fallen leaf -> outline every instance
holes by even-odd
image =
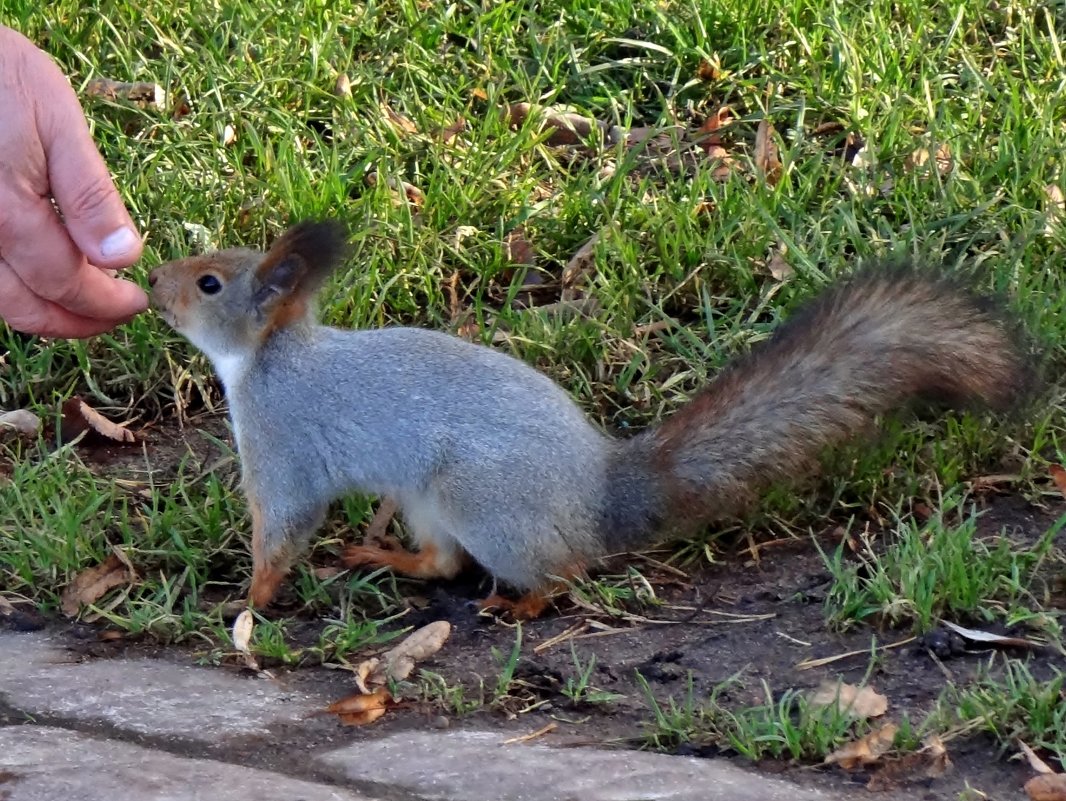
[[[593,272],[594,264],[595,248],[603,232],[602,228],[584,242],[572,256],[564,268],[561,277],[561,283],[562,289],[561,298],[565,301],[573,300],[576,293],[575,286],[581,278],[589,276]]]
[[[342,570],[335,566],[321,566],[313,569],[313,573],[316,579],[323,581],[334,577],[340,574]]]
[[[346,73],[339,73],[334,85],[333,92],[337,97],[350,97],[352,93],[350,80]]]
[[[1060,465],[1056,464],[1052,464],[1049,469],[1052,479],[1061,493],[1066,497],[1066,470]]]
[[[385,117],[396,131],[403,135],[410,135],[418,133],[418,126],[407,116],[395,111],[388,103],[382,102],[379,107]]]
[[[60,430],[64,441],[68,443],[84,432],[91,431],[116,442],[127,443],[136,442],[136,437],[131,431],[105,418],[78,396],[73,396],[63,403]]]
[[[376,658],[370,658],[357,665],[354,672],[356,685],[361,692],[368,695],[371,691],[368,686],[367,682],[370,677],[378,668],[380,664],[380,659]]]
[[[721,77],[721,67],[717,59],[712,60],[702,59],[697,70],[697,76],[701,81],[711,82],[718,81]]]
[[[1018,746],[1026,758],[1031,768],[1039,774],[1053,774],[1056,772],[1035,754],[1035,753],[1025,742],[1018,740]]]
[[[779,158],[779,151],[773,137],[774,128],[765,117],[759,124],[757,131],[753,159],[757,173],[763,176],[768,185],[773,186],[779,182],[782,174],[782,164]]]
[[[920,147],[915,150],[904,159],[903,166],[904,170],[910,172],[925,165],[928,161],[930,157],[929,151],[925,147]]]
[[[588,140],[594,131],[599,130],[602,135],[606,136],[608,127],[603,123],[575,112],[564,111],[523,102],[509,105],[507,109],[507,115],[510,126],[520,128],[530,116],[540,117],[540,131],[552,129],[545,143],[555,146],[584,144]]]
[[[536,261],[536,254],[532,245],[526,237],[524,227],[520,225],[511,231],[505,239],[505,251],[508,262],[515,265],[534,265]]]
[[[398,200],[402,196],[408,202],[416,207],[420,207],[424,204],[425,198],[424,194],[421,189],[407,182],[389,176],[386,180],[386,185],[392,190],[394,198]],[[376,186],[378,182],[378,176],[376,172],[367,173],[366,179],[367,183],[372,186]]]
[[[362,694],[354,694],[334,703],[327,707],[326,712],[337,715],[343,725],[362,726],[372,723],[384,715],[392,701],[391,696],[386,688],[382,687],[372,693]]]
[[[102,564],[87,569],[78,574],[63,592],[61,599],[61,609],[66,616],[73,617],[77,615],[82,605],[89,605],[94,603],[112,588],[132,582],[133,577],[121,558],[113,552]]]
[[[766,266],[773,278],[778,281],[786,281],[794,275],[795,271],[785,258],[785,254],[788,249],[783,245],[776,248]]]
[[[86,86],[84,92],[87,97],[98,97],[110,100],[122,100],[131,102],[143,107],[153,107],[161,110],[165,105],[166,99],[166,91],[157,84],[150,82],[122,82],[100,77],[91,80]]]
[[[1041,648],[1041,644],[1024,638],[1000,635],[980,630],[967,628],[945,620],[941,623],[963,637],[971,641],[1011,647],[1018,647],[1030,649]]]
[[[860,769],[876,763],[891,749],[898,728],[896,724],[889,723],[859,739],[849,743],[825,757],[824,764],[836,764],[845,770],[852,771]]]
[[[952,765],[943,742],[935,735],[931,735],[923,740],[923,746],[919,750],[888,761],[873,774],[866,786],[870,791],[887,791],[902,783],[927,780],[940,777],[950,769]]]
[[[721,146],[721,139],[718,131],[725,122],[733,117],[732,109],[728,106],[722,106],[706,118],[697,131],[695,140],[699,146],[706,150],[713,146]]]
[[[950,147],[946,144],[941,144],[936,151],[935,156],[931,156],[929,150],[922,146],[916,149],[904,159],[903,167],[906,172],[911,172],[923,168],[928,164],[933,157],[937,171],[942,175],[946,175],[952,170],[953,162]]]
[[[10,430],[19,435],[31,437],[35,436],[40,432],[42,425],[40,418],[28,410],[20,409],[0,414],[0,429]]]
[[[367,679],[375,683],[379,683],[376,679],[380,676],[380,684],[390,680],[397,681],[407,678],[413,670],[416,663],[425,659],[439,651],[450,635],[452,625],[447,621],[440,620],[426,625],[410,634],[405,640],[385,653],[381,659],[381,666]]]
[[[1042,774],[1028,780],[1023,787],[1031,801],[1066,801],[1066,774]]]
[[[1045,188],[1046,201],[1045,212],[1046,221],[1045,230],[1045,235],[1053,235],[1061,226],[1066,214],[1066,197],[1060,187],[1056,184],[1048,184]]]
[[[237,616],[232,627],[232,640],[237,650],[245,654],[250,653],[250,642],[254,627],[254,618],[251,610],[246,609]]]
[[[448,143],[460,133],[466,130],[467,125],[466,121],[463,117],[459,117],[456,121],[441,130],[440,135],[441,142]]]
[[[809,705],[817,708],[835,706],[841,712],[860,719],[883,716],[888,710],[888,699],[869,686],[858,687],[850,684],[828,681],[823,683],[808,698]]]

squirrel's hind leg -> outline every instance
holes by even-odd
[[[430,579],[437,578],[452,579],[465,567],[466,555],[459,543],[442,531],[438,508],[434,503],[403,504],[405,521],[418,547],[417,551],[408,550],[392,537],[377,538],[377,544],[350,545],[341,553],[341,562],[348,567],[388,567],[397,573],[415,578]]]
[[[426,579],[440,578],[447,579],[454,578],[463,567],[463,554],[456,544],[425,541],[417,552],[402,548],[392,549],[368,545],[350,545],[341,553],[341,561],[347,567],[389,567],[395,572],[410,577]]]

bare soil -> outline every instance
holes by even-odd
[[[630,619],[609,619],[563,601],[543,618],[522,625],[523,646],[512,699],[494,709],[489,702],[501,666],[491,651],[509,655],[517,637],[514,625],[478,614],[471,602],[488,594],[485,576],[471,575],[450,583],[402,583],[411,593],[412,607],[396,626],[405,628],[443,619],[453,623],[453,634],[442,651],[421,666],[467,688],[468,699],[484,684],[486,705],[459,718],[435,703],[408,703],[367,728],[349,728],[327,715],[225,745],[225,753],[213,754],[213,746],[164,744],[167,749],[252,764],[320,780],[329,776],[309,775],[304,753],[321,745],[337,745],[404,728],[495,727],[515,737],[555,724],[539,741],[552,744],[640,747],[652,714],[637,675],[644,676],[656,698],[684,700],[690,680],[695,698],[705,698],[713,687],[740,672],[743,684],[722,698],[732,708],[764,702],[766,686],[775,696],[788,689],[814,688],[825,678],[861,683],[865,678],[890,700],[889,719],[921,721],[949,680],[962,684],[989,662],[990,650],[964,647],[941,632],[883,651],[871,672],[870,647],[909,640],[909,632],[858,627],[844,633],[828,628],[822,603],[831,580],[812,541],[799,539],[761,548],[756,562],[750,550],[738,550],[718,563],[681,576],[637,555],[662,604],[629,610]],[[956,799],[969,786],[997,799],[1025,798],[1021,788],[1032,772],[983,735],[952,739],[947,745],[953,768],[937,779],[903,778],[875,795],[888,799]],[[195,658],[189,647],[122,640],[101,641],[96,627],[44,619],[30,612],[0,619],[0,627],[60,629],[88,657],[167,655],[182,661]],[[1009,527],[1012,538],[1035,541],[1066,509],[1066,502],[1039,509],[1014,496],[991,497],[980,524],[987,535]],[[872,772],[851,772],[814,765],[763,760],[754,768],[840,792],[863,792]],[[280,682],[321,695],[325,702],[347,696],[355,690],[350,673],[312,665],[291,669],[270,666]],[[571,644],[585,664],[593,653],[597,660],[590,684],[621,697],[607,704],[573,704],[561,691],[567,677],[576,675]],[[148,438],[157,466],[207,442],[166,424]],[[99,445],[85,454],[105,471],[119,473],[145,463],[140,450]],[[304,612],[289,630],[296,643],[313,643],[327,621]],[[1029,655],[1034,673],[1044,675],[1064,665],[1059,655],[1036,652]],[[681,744],[677,753],[744,760],[710,746]],[[817,668],[799,669],[801,661],[857,652]],[[196,424],[222,435],[224,426],[212,417]],[[0,722],[13,722],[18,713],[0,708]],[[830,528],[822,547],[836,547]],[[574,635],[552,644],[552,639],[569,632]],[[205,463],[218,454],[200,453]]]

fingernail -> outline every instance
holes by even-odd
[[[123,227],[114,231],[105,237],[100,246],[102,255],[108,259],[121,256],[135,249],[140,240],[136,233],[127,227]]]

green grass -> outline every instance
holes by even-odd
[[[990,735],[998,744],[1003,754],[1020,740],[1036,750],[1047,753],[1066,768],[1066,696],[1064,692],[1064,674],[1052,668],[1050,678],[1039,679],[1025,662],[1014,659],[1003,659],[971,682],[961,686],[952,685],[947,688],[924,726],[945,731],[955,730],[966,733],[981,732]]]
[[[775,695],[765,683],[761,686],[761,700],[751,705],[738,704],[729,696],[742,686],[741,677],[735,676],[713,687],[706,699],[696,698],[690,681],[686,693],[680,700],[672,696],[662,701],[655,698],[646,681],[640,678],[652,715],[645,728],[645,742],[653,748],[673,750],[683,745],[712,746],[755,760],[768,758],[818,762],[850,740],[861,738],[872,730],[870,721],[857,718],[834,704],[816,706],[809,703],[805,694],[794,690],[787,690]],[[916,743],[912,727],[905,719],[895,736],[896,745],[911,747]]]
[[[778,3],[726,0],[431,4],[401,0],[343,6],[311,0],[205,5],[176,0],[36,3],[0,0],[0,21],[24,32],[57,58],[78,89],[95,76],[159,82],[171,98],[163,111],[87,100],[92,131],[148,244],[136,279],[159,262],[209,246],[264,245],[294,219],[333,214],[350,225],[358,253],[323,295],[324,319],[347,327],[402,323],[453,329],[452,281],[459,309],[481,323],[481,336],[552,375],[603,427],[636,430],[678,407],[709,375],[771,331],[799,302],[865,258],[900,253],[971,270],[980,286],[1005,293],[1046,350],[1053,376],[1063,362],[1066,228],[1049,222],[1044,187],[1062,183],[1063,18],[1057,7],[1017,3],[803,0]],[[0,476],[0,593],[55,613],[69,579],[121,547],[138,571],[138,581],[114,590],[88,611],[120,629],[164,640],[203,639],[213,655],[227,647],[225,602],[241,598],[249,573],[248,524],[232,461],[216,463],[195,454],[128,487],[82,461],[78,449],[41,443],[8,446],[0,462],[14,464],[10,481]],[[1036,498],[1048,463],[1064,461],[1062,391],[1056,385],[1035,408],[1006,421],[973,415],[888,419],[878,439],[828,454],[825,479],[771,493],[744,527],[756,537],[876,514],[916,498],[936,507],[982,472],[1016,472],[1014,488]],[[73,391],[118,418],[147,422],[223,406],[208,363],[148,313],[108,335],[86,342],[46,342],[0,329],[0,408],[31,407],[49,420]],[[834,556],[834,609],[851,620],[887,614],[924,630],[939,614],[1019,616],[1039,608],[1026,594],[1026,574],[1042,552],[976,538],[971,521],[947,511],[923,528],[901,513],[895,545],[863,574]],[[340,502],[313,552],[294,572],[292,617],[316,615],[330,622],[304,642],[284,619],[257,626],[255,649],[277,662],[342,661],[381,639],[400,607],[400,587],[387,575],[316,576],[312,566],[334,563],[336,544],[371,516],[368,499]],[[709,163],[671,172],[636,150],[608,144],[584,156],[547,146],[533,124],[510,130],[499,107],[522,100],[564,106],[619,127],[695,125],[725,103],[739,116],[722,137],[738,164],[749,166],[757,123],[768,117],[777,132],[785,174],[774,188],[752,179],[750,168],[718,182]],[[712,723],[741,753],[807,756],[844,736],[840,721],[803,717],[796,698],[767,698],[750,713],[716,713]],[[561,269],[581,243],[602,230],[593,270],[579,287],[597,306],[586,316],[538,313],[525,308],[523,285],[536,273],[545,300],[556,300]],[[608,615],[657,603],[634,571],[578,587]],[[427,679],[424,691],[460,711],[481,704],[444,677]],[[499,678],[480,696],[513,707],[515,653],[501,658]],[[822,123],[838,123],[865,144],[861,165],[847,163],[838,152],[844,134],[815,134]],[[537,255],[534,269],[509,263],[504,240],[520,226]],[[952,153],[949,171],[907,167],[910,154],[944,144]],[[716,532],[676,547],[677,562],[716,558]],[[400,202],[372,172],[416,185],[426,196],[421,209]],[[570,700],[592,699],[591,664],[575,658]],[[765,263],[783,245],[795,276],[781,283]],[[662,716],[663,731],[688,731],[694,714],[684,708]],[[449,144],[435,134],[462,117],[467,129]],[[349,77],[351,96],[332,93],[339,73]],[[720,67],[712,81],[697,77],[703,60]],[[385,105],[412,121],[414,131],[389,119]]]
[[[857,622],[872,621],[889,628],[908,624],[920,633],[934,628],[942,617],[957,622],[1019,622],[1028,616],[1025,610],[1040,607],[1029,591],[1035,572],[1048,556],[1066,518],[1060,520],[1032,544],[1016,543],[1004,530],[988,536],[978,536],[978,514],[963,498],[946,498],[930,520],[920,523],[909,517],[900,517],[882,552],[873,550],[870,542],[862,542],[858,560],[845,557],[846,540],[831,554],[822,553],[833,580],[826,604],[831,623],[844,628]]]

